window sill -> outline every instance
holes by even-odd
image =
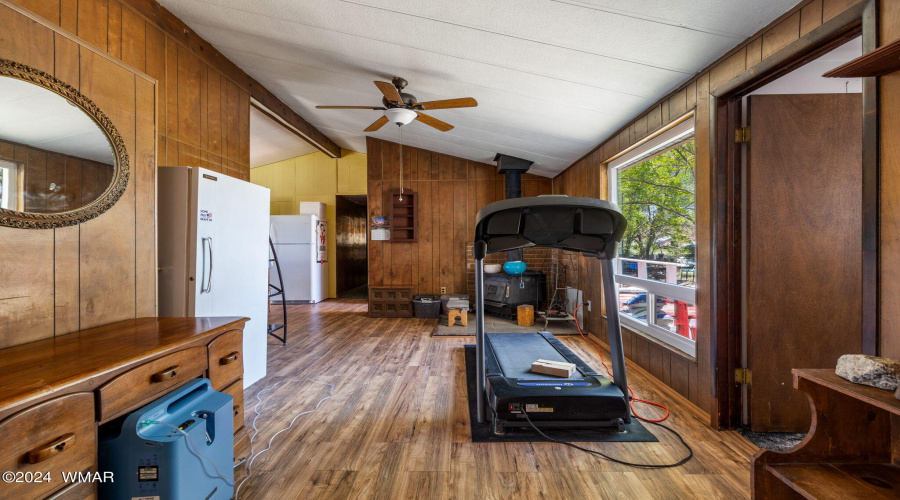
[[[626,325],[621,326],[636,335],[639,335],[646,340],[654,344],[691,363],[697,363],[697,359],[696,356],[692,356],[685,352],[659,340],[643,333]],[[601,317],[606,325],[607,316],[603,313]]]
[[[662,332],[656,333],[654,329],[635,320],[620,315],[620,323],[622,327],[627,328],[631,331],[660,346],[692,362],[696,362],[696,343],[686,339],[683,341],[676,340],[682,345],[675,345],[669,342],[664,338],[659,338],[666,334]]]

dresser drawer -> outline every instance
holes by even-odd
[[[96,490],[95,483],[91,482],[80,482],[78,483],[72,484],[46,498],[45,500],[96,500]]]
[[[11,482],[0,485],[0,495],[4,498],[28,499],[41,498],[58,489],[63,483],[62,472],[72,472],[85,471],[96,466],[97,442],[94,418],[94,397],[92,393],[75,393],[38,404],[13,415],[0,422],[0,470],[31,475],[38,474],[43,478],[46,473],[50,474],[50,482]]]
[[[243,383],[242,379],[239,379],[220,391],[232,395],[233,399],[233,408],[234,418],[233,431],[236,431],[244,425],[244,413],[243,390]]]
[[[209,378],[214,389],[221,390],[236,380],[242,377],[243,372],[242,335],[242,330],[232,330],[217,337],[208,345],[209,359]]]
[[[150,399],[194,378],[203,376],[208,364],[204,347],[193,347],[166,355],[127,371],[112,379],[97,390],[99,410],[99,420],[105,421]]]
[[[235,444],[234,451],[234,463],[237,464],[250,459],[252,451],[250,436],[245,428],[241,428],[234,435]],[[241,477],[237,473],[236,469],[236,476]]]

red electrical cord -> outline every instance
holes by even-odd
[[[634,393],[633,389],[629,386],[626,386],[632,397],[632,399],[629,403],[633,414],[640,419],[650,422],[661,422],[667,419],[669,415],[669,408],[659,403],[643,399],[637,398]],[[665,414],[662,418],[656,419],[645,418],[639,415],[635,410],[633,405],[636,402],[652,405],[659,407],[665,410]],[[573,312],[573,316],[575,320],[576,326],[581,337],[590,343],[596,348],[601,361],[611,379],[613,376],[610,369],[603,360],[603,356],[600,347],[586,336],[583,332],[577,319],[577,315],[578,309],[584,305],[580,303]]]

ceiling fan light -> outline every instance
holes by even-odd
[[[390,122],[400,126],[405,125],[417,118],[417,112],[404,108],[392,108],[384,111],[384,115],[388,118]]]

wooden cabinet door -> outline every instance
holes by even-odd
[[[862,335],[862,107],[861,94],[818,94],[814,95],[750,95],[748,112],[751,134],[748,146],[748,163],[746,332],[748,363],[752,376],[749,392],[750,428],[755,431],[807,432],[811,418],[807,396],[792,387],[791,368],[834,368],[839,355],[860,352]]]

